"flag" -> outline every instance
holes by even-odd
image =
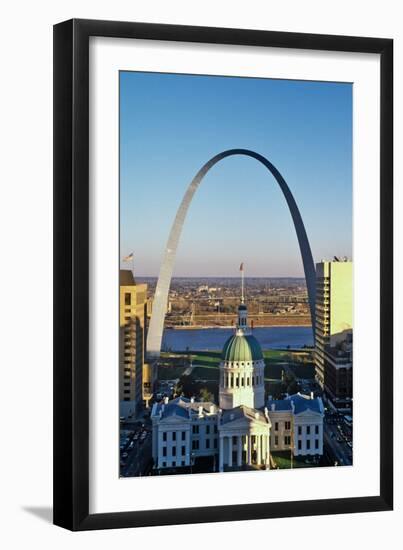
[[[240,265],[240,271],[243,271],[243,265],[244,267],[243,261]]]
[[[131,252],[129,255],[123,258],[123,262],[129,262],[133,260],[134,256],[133,252],[132,254]]]

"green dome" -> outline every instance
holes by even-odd
[[[228,339],[223,348],[222,355],[222,359],[225,361],[238,362],[255,361],[263,359],[262,351],[259,343],[253,335],[233,335]]]

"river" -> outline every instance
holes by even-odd
[[[184,351],[188,348],[193,351],[217,350],[221,350],[226,340],[234,333],[234,329],[228,328],[206,328],[204,329],[169,329],[164,331],[162,346],[162,350],[179,351]],[[304,345],[313,346],[313,336],[311,327],[301,326],[277,326],[275,327],[258,327],[253,330],[253,334],[259,342],[263,349],[281,349],[289,347],[292,348],[302,348]]]

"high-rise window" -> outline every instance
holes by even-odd
[[[129,293],[125,293],[125,305],[131,305],[131,294]]]
[[[309,435],[310,435],[310,426],[308,426],[310,425],[306,426],[306,434]]]
[[[298,426],[298,435],[302,435],[302,427],[300,426]]]
[[[317,425],[315,425],[315,434],[318,435],[319,433],[319,426]]]
[[[291,423],[290,421],[286,421],[285,424],[285,430],[290,430],[291,428]]]

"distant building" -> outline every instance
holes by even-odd
[[[324,359],[325,369],[325,392],[329,405],[334,409],[344,413],[351,413],[352,408],[353,382],[353,349],[352,334],[349,334],[344,341],[340,342],[333,346],[329,345],[325,347]]]
[[[142,405],[143,401],[143,369],[147,370],[145,359],[145,348],[147,324],[147,284],[136,284],[132,271],[128,270],[120,270],[120,348],[119,352],[120,380],[120,416],[128,417],[135,414]]]
[[[348,335],[352,333],[352,261],[324,261],[316,265],[316,296],[315,353],[316,378],[323,389],[325,376],[324,359],[326,346],[332,347],[346,339]]]
[[[351,408],[352,390],[352,361],[353,301],[353,266],[352,261],[324,261],[316,265],[316,284],[317,288],[316,301],[315,360],[316,379],[323,390],[327,399],[334,408],[347,409]]]
[[[154,396],[154,390],[157,379],[157,361],[153,361],[144,363],[143,366],[142,376],[143,398],[146,407],[148,408],[150,399]]]
[[[321,397],[308,396],[298,393],[281,400],[275,400],[269,399],[267,403],[268,413],[272,424],[270,445],[271,451],[282,451],[291,450],[294,456],[319,455],[323,455],[323,429],[324,407]]]

